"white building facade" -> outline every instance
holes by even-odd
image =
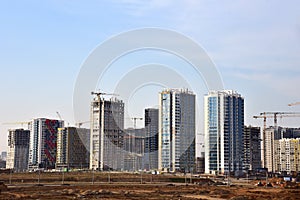
[[[124,143],[124,103],[120,100],[113,98],[106,100],[102,98],[98,95],[93,100],[91,104],[90,137],[90,169],[99,170],[123,170],[124,166],[124,149],[123,151]]]
[[[278,163],[277,165],[278,171],[283,172],[291,173],[292,172],[300,172],[300,138],[294,138],[287,139],[289,138],[283,138],[278,141],[279,157]]]
[[[269,172],[275,172],[276,164],[276,154],[278,154],[277,150],[276,152],[276,147],[278,147],[278,141],[281,137],[278,136],[278,130],[275,129],[277,128],[271,127],[269,128],[267,128],[263,133],[263,153],[262,151],[263,157],[263,167],[268,169]]]
[[[191,91],[180,89],[168,89],[163,91],[159,95],[159,135],[158,139],[159,143],[158,148],[158,166],[159,170],[173,172],[177,171],[186,172],[191,172],[195,166],[195,99],[195,95]]]
[[[241,172],[243,169],[243,144],[244,120],[244,98],[236,92],[231,90],[224,90],[222,91],[210,91],[209,94],[204,97],[204,122],[205,144],[205,173],[212,174],[223,174],[229,172]]]

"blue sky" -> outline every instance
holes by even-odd
[[[56,110],[70,123],[74,125],[72,102],[73,88],[81,66],[91,51],[108,38],[119,33],[133,29],[147,27],[156,27],[165,28],[177,31],[192,38],[204,48],[216,65],[222,76],[226,89],[236,90],[245,97],[246,107],[246,124],[261,125],[262,121],[254,121],[251,116],[264,111],[300,111],[300,106],[288,107],[288,103],[300,101],[299,87],[300,83],[300,3],[296,1],[273,1],[265,0],[243,1],[236,0],[228,1],[189,0],[185,1],[158,0],[146,1],[134,0],[90,1],[68,0],[39,1],[29,0],[19,1],[12,0],[0,2],[0,22],[1,26],[0,39],[0,66],[1,70],[0,89],[1,94],[0,115],[0,130],[2,135],[0,145],[0,150],[6,150],[7,138],[7,129],[17,127],[13,126],[1,125],[5,122],[26,121],[36,117],[48,117],[57,118]],[[298,126],[300,119],[280,119],[281,125]],[[138,112],[133,115],[142,115],[142,111]],[[157,97],[152,102],[156,105]],[[151,105],[151,100],[146,102]],[[111,90],[108,86],[105,90]]]

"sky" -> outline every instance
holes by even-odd
[[[0,151],[5,151],[7,147],[7,129],[12,128],[18,128],[23,125],[6,125],[2,123],[27,121],[33,118],[41,117],[58,118],[57,111],[67,123],[75,124],[76,120],[73,113],[73,95],[74,87],[77,77],[84,62],[93,50],[106,40],[117,34],[134,29],[149,27],[154,27],[176,31],[191,38],[199,44],[213,61],[221,76],[226,89],[232,89],[238,91],[245,99],[245,124],[261,126],[263,121],[251,117],[265,111],[279,111],[300,112],[300,106],[287,107],[288,103],[300,101],[299,87],[300,83],[300,1],[258,0],[249,1],[237,0],[228,1],[200,0],[173,1],[169,0],[92,0],[88,1],[70,0],[27,0],[21,1],[11,0],[0,2],[0,21],[1,27],[0,36],[0,90],[1,94],[0,115],[0,130],[1,134]],[[134,53],[113,64],[114,69],[106,73],[107,77],[98,81],[102,91],[110,92],[113,88],[109,79],[116,73],[121,80],[123,70],[118,70],[122,67],[128,70],[133,66],[151,62],[158,62],[176,68],[179,74],[184,74],[187,80],[193,76],[188,66],[180,71],[179,66],[187,65],[173,56],[158,52],[147,51]],[[136,116],[142,116],[144,107],[155,107],[158,103],[157,91],[161,90],[162,86],[152,85],[144,87],[131,94],[132,100],[129,104],[131,117]],[[285,118],[279,120],[279,125],[286,126],[299,127],[300,118]],[[200,128],[196,131],[199,134],[203,133],[201,126],[202,121],[201,112],[204,108],[198,107]],[[199,81],[204,95],[207,91],[202,81]],[[196,96],[201,104],[203,97]],[[145,98],[146,91],[150,92]],[[85,105],[88,110],[90,105]],[[89,116],[83,116],[83,120]]]

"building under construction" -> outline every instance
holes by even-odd
[[[8,169],[12,169],[16,172],[23,172],[27,170],[28,165],[29,145],[30,136],[30,132],[29,130],[19,129],[10,129],[8,135],[8,153],[6,163],[6,168]]]
[[[124,152],[123,147],[124,135],[123,131],[124,127],[124,103],[120,100],[113,98],[106,100],[101,96],[104,93],[91,93],[96,95],[91,103],[90,122],[90,138],[90,169],[99,170],[121,170],[124,168],[123,163],[123,157]]]
[[[280,147],[279,140],[286,138],[299,138],[300,134],[300,129],[296,128],[283,128],[279,126],[277,122],[278,118],[295,117],[300,117],[300,112],[263,112],[256,116],[252,116],[256,119],[260,118],[264,121],[262,136],[262,167],[267,168],[269,172],[281,172],[280,162],[282,162],[280,155],[284,152],[280,152]],[[274,120],[274,126],[267,127],[267,119],[270,118]],[[289,104],[289,106],[296,105],[298,104],[298,102],[295,104]]]
[[[243,154],[244,170],[255,170],[259,168],[261,168],[261,140],[260,127],[245,126],[244,128],[243,141]]]
[[[127,171],[134,171],[144,169],[144,164],[143,159],[144,161],[145,132],[145,128],[136,129],[130,128],[124,130],[124,170]]]
[[[144,120],[145,126],[145,161],[144,165],[145,169],[150,170],[157,170],[158,168],[158,134],[159,130],[158,126],[159,126],[158,122],[159,116],[159,110],[154,108],[146,108],[145,111],[145,122]]]

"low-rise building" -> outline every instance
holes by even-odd
[[[197,157],[196,160],[196,166],[195,173],[197,173],[201,174],[205,172],[205,160],[204,153],[205,152],[201,153],[201,157]]]

